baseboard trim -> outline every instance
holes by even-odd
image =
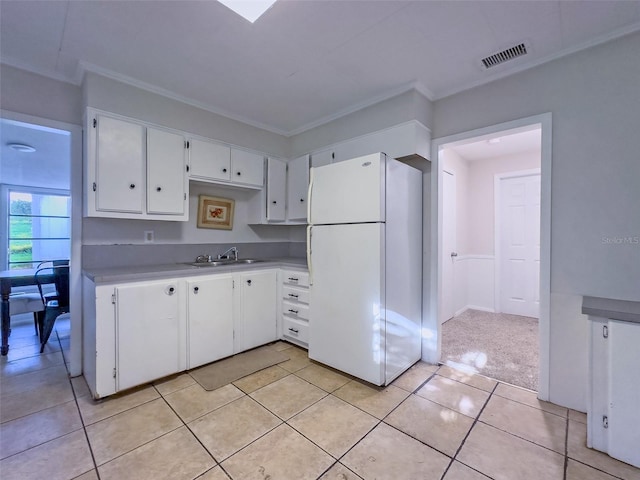
[[[468,305],[454,313],[454,317],[456,317],[460,315],[470,309],[484,312],[493,313],[497,313],[495,310],[490,308],[473,305]]]

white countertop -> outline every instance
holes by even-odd
[[[230,272],[286,267],[307,269],[306,258],[292,257],[266,259],[260,262],[248,264],[232,264],[216,266],[195,266],[189,263],[165,264],[115,267],[111,268],[87,269],[83,270],[83,275],[96,283],[105,283],[126,282],[173,277],[179,277]]]

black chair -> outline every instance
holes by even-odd
[[[35,279],[42,299],[45,306],[44,312],[39,320],[39,328],[41,348],[39,353],[42,353],[53,329],[56,319],[61,315],[69,312],[70,295],[69,288],[69,264],[64,265],[55,265],[39,268],[35,274]],[[44,294],[42,286],[53,282],[55,286],[55,294]]]

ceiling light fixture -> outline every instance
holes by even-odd
[[[253,23],[273,5],[276,0],[217,0],[221,3],[250,22]]]
[[[26,153],[31,153],[36,151],[37,150],[33,147],[29,145],[18,143],[7,143],[7,146],[12,149],[19,152]]]

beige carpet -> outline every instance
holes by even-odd
[[[460,315],[449,320],[442,325],[442,349],[441,362],[458,369],[475,372],[499,380],[536,391],[538,387],[538,357],[539,353],[538,332],[538,320],[534,318],[514,315],[482,312],[475,310],[467,310]]]
[[[214,390],[234,381],[268,367],[288,360],[289,356],[268,346],[250,350],[196,369],[188,372],[205,390]]]

